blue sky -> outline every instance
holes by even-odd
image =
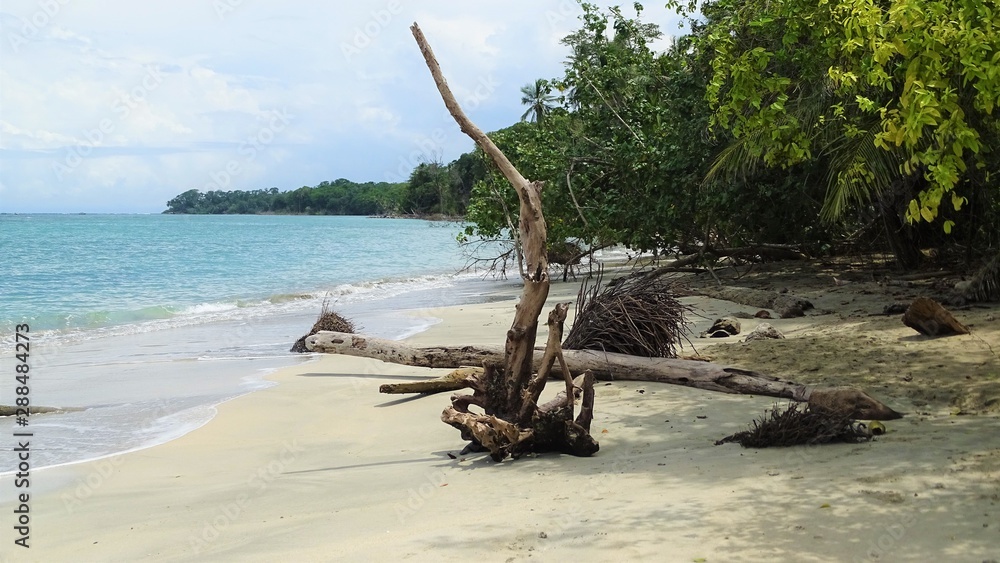
[[[416,20],[430,41],[454,92],[474,122],[488,132],[515,123],[523,112],[518,89],[535,78],[560,76],[567,50],[558,41],[579,26],[580,8],[574,0],[490,2],[339,2],[256,0],[183,0],[143,2],[132,0],[1,0],[0,5],[0,212],[161,212],[167,200],[188,189],[290,189],[344,177],[356,181],[402,181],[419,161],[451,161],[473,147],[447,114],[408,28]],[[666,35],[676,33],[679,19],[660,4],[647,5],[643,20],[659,24]]]

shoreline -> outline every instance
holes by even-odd
[[[33,400],[66,408],[60,413],[33,416],[31,428],[46,437],[45,446],[34,453],[32,466],[37,470],[106,458],[167,443],[211,421],[216,405],[270,385],[268,373],[316,359],[309,356],[287,353],[292,341],[310,328],[320,307],[311,309],[243,319],[212,320],[193,325],[146,331],[143,327],[126,327],[86,338],[35,337],[32,353],[37,362],[31,367],[40,374],[33,382]],[[373,300],[368,293],[337,306],[383,337],[400,338],[423,330],[441,320],[398,314],[397,307],[416,308],[441,301],[461,303],[493,282],[482,283],[474,277],[441,275],[433,285],[419,281],[406,290],[400,282]],[[0,432],[8,435],[16,430],[14,417],[0,417]],[[0,458],[0,477],[14,473],[17,461]],[[385,282],[358,285],[381,287]]]
[[[997,416],[907,415],[874,443],[763,450],[711,445],[714,440],[741,429],[776,401],[770,398],[722,394],[674,386],[619,381],[598,386],[593,429],[603,449],[590,459],[547,454],[496,464],[484,455],[459,456],[463,443],[455,430],[439,421],[447,396],[393,398],[377,394],[379,383],[431,377],[448,371],[399,366],[358,358],[322,355],[316,360],[269,375],[280,384],[221,404],[210,423],[170,443],[121,456],[119,462],[93,462],[42,472],[37,479],[54,486],[32,497],[33,556],[43,559],[128,560],[361,560],[462,558],[489,561],[729,560],[770,561],[983,560],[997,557],[1000,529],[995,522],[1000,505],[1000,440]],[[513,300],[410,310],[411,314],[440,316],[443,321],[406,340],[413,345],[501,343],[513,314]],[[803,340],[831,319],[810,317],[797,320],[789,340]],[[577,283],[554,284],[549,303],[575,299]],[[724,302],[695,298],[707,317],[732,308]],[[732,341],[705,347],[710,356],[718,346],[740,346]],[[11,490],[10,480],[0,479],[0,488]]]

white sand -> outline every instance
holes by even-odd
[[[13,547],[11,506],[0,506],[5,537],[0,557],[12,561],[216,560],[221,561],[857,561],[980,561],[1000,558],[1000,423],[996,416],[912,416],[886,424],[891,432],[871,444],[756,450],[712,443],[740,429],[774,402],[770,398],[726,395],[674,386],[623,382],[598,386],[593,430],[602,450],[592,458],[547,455],[496,464],[483,454],[451,460],[464,447],[457,431],[439,421],[447,396],[401,398],[377,394],[378,384],[446,372],[329,355],[273,376],[281,385],[222,404],[214,421],[174,442],[111,459],[42,471],[33,476],[31,550]],[[499,344],[511,321],[512,301],[416,312],[441,317],[444,321],[410,340],[416,344]],[[555,297],[575,294],[575,287],[559,286]]]

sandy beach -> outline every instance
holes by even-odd
[[[1000,350],[995,306],[956,313],[974,327],[972,337],[921,338],[893,317],[870,316],[890,294],[864,294],[861,281],[849,290],[826,282],[800,288],[823,314],[771,322],[789,336],[786,340],[747,345],[734,336],[715,343],[693,339],[700,352],[721,361],[812,384],[858,384],[908,416],[887,424],[888,433],[866,444],[752,450],[713,442],[742,428],[776,402],[773,398],[729,395],[669,385],[624,382],[598,383],[593,431],[602,449],[590,459],[547,454],[496,464],[483,454],[462,456],[459,432],[439,421],[447,396],[406,397],[379,395],[381,383],[432,377],[446,372],[329,355],[272,375],[279,385],[223,403],[211,423],[167,444],[102,460],[40,471],[32,475],[30,550],[13,546],[12,506],[5,503],[3,561],[396,561],[914,561],[987,561],[1000,559],[1000,419],[997,404],[1000,364],[989,348]],[[413,311],[414,315],[438,317],[442,321],[408,340],[414,344],[500,344],[511,321],[514,301],[499,298],[489,303]],[[718,315],[753,309],[691,296],[685,300],[703,311],[693,327],[696,334]],[[554,284],[549,303],[575,299],[577,284]],[[758,321],[747,319],[744,333]]]

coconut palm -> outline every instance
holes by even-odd
[[[905,220],[905,204],[915,196],[922,178],[919,174],[904,174],[901,167],[907,156],[899,147],[878,147],[875,141],[878,124],[875,117],[857,114],[851,116],[857,126],[854,136],[845,135],[843,126],[839,121],[820,118],[824,103],[832,103],[823,93],[812,95],[787,102],[789,118],[785,122],[812,132],[811,141],[814,147],[814,163],[825,168],[826,195],[819,217],[826,223],[836,223],[851,210],[871,204],[882,220],[886,239],[901,266],[910,270],[920,264],[921,254],[908,235],[909,227]],[[760,128],[734,140],[718,154],[705,179],[706,186],[715,179],[742,177],[761,171],[767,166],[760,147],[769,130]]]
[[[542,123],[546,114],[556,106],[552,105],[556,98],[551,93],[552,87],[548,80],[542,79],[538,79],[533,83],[529,83],[521,88],[522,98],[520,102],[528,108],[521,117],[521,121],[528,120],[529,116],[534,123]]]

